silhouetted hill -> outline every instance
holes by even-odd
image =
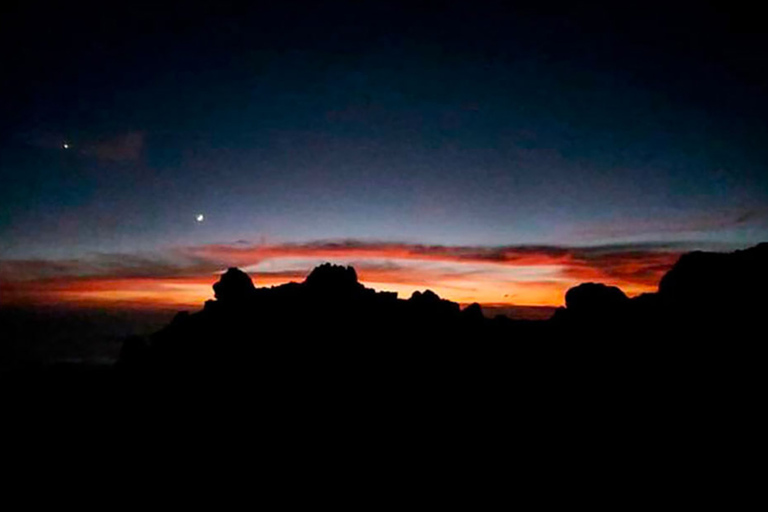
[[[613,336],[618,341],[644,341],[649,344],[664,344],[667,350],[675,350],[683,346],[696,345],[700,348],[717,344],[746,342],[763,328],[760,314],[768,304],[765,293],[768,288],[768,244],[764,243],[751,248],[730,253],[694,252],[683,255],[660,281],[658,292],[645,294],[629,299],[617,288],[595,283],[585,283],[571,289],[566,293],[566,307],[558,310],[552,320],[561,335],[587,334],[600,337]]]
[[[564,306],[548,321],[511,320],[501,315],[489,320],[476,303],[461,310],[458,304],[441,298],[431,291],[416,292],[408,299],[398,298],[396,293],[378,292],[359,283],[355,269],[326,263],[314,269],[304,281],[268,288],[256,286],[245,272],[230,267],[213,286],[216,300],[209,300],[199,312],[177,314],[169,325],[149,336],[133,337],[123,343],[117,366],[120,375],[173,375],[182,372],[209,376],[229,372],[298,375],[322,380],[341,375],[365,379],[388,372],[399,375],[475,375],[482,368],[494,368],[501,375],[511,372],[532,372],[546,364],[570,373],[576,368],[619,360],[625,365],[651,361],[661,364],[731,353],[734,347],[757,343],[761,336],[768,283],[768,243],[730,254],[695,252],[684,255],[662,279],[658,291],[629,299],[620,289],[599,283],[583,283],[567,291]]]
[[[218,282],[213,285],[214,295],[217,300],[223,303],[229,303],[234,304],[246,302],[252,299],[256,290],[250,277],[245,273],[235,268],[229,268],[222,276]]]
[[[405,361],[415,353],[428,351],[444,343],[469,342],[482,334],[486,322],[477,304],[462,315],[458,304],[442,299],[430,291],[416,292],[407,300],[398,299],[395,293],[377,292],[359,283],[354,268],[325,264],[314,269],[302,283],[292,283],[270,288],[256,288],[246,274],[234,268],[229,269],[214,286],[216,300],[206,302],[204,309],[198,313],[177,315],[171,324],[146,340],[138,338],[126,341],[119,362],[121,368],[153,371],[161,369],[189,370],[201,366],[209,368],[243,364],[261,364],[265,357],[285,356],[294,358],[298,365],[302,359],[328,365],[343,360],[353,365],[353,353],[365,358],[390,356]]]
[[[755,247],[726,254],[697,251],[683,255],[675,265],[661,280],[659,286],[659,295],[665,307],[690,314],[703,313],[736,318],[756,314],[765,308],[768,285],[768,243],[762,243]]]
[[[513,321],[503,317],[486,319],[477,303],[461,311],[458,304],[442,299],[430,290],[414,293],[408,300],[398,299],[396,294],[372,290],[359,283],[355,269],[326,263],[314,269],[302,283],[292,283],[270,288],[256,288],[247,274],[231,267],[214,286],[216,300],[206,302],[204,310],[193,314],[179,314],[169,326],[146,339],[133,338],[125,343],[118,366],[125,371],[159,371],[225,368],[235,365],[261,365],[275,357],[286,357],[296,364],[313,364],[338,369],[338,365],[390,365],[401,369],[412,364],[454,363],[487,352],[503,357],[540,352],[554,346],[568,346],[562,354],[581,346],[588,352],[598,345],[599,350],[636,347],[662,346],[668,354],[689,346],[738,341],[727,337],[755,327],[766,302],[768,244],[728,254],[697,252],[684,255],[662,279],[658,291],[630,299],[618,288],[598,283],[584,283],[567,291],[564,304],[550,321]]]
[[[627,296],[618,288],[597,283],[584,283],[572,288],[567,291],[565,296],[566,308],[571,312],[578,315],[592,315],[601,313],[608,313],[620,310],[626,306],[629,300]]]
[[[353,294],[364,289],[363,285],[358,282],[356,271],[351,267],[346,267],[325,263],[315,268],[307,277],[305,281],[305,285],[317,293],[325,293],[338,295],[347,294]]]
[[[405,301],[393,293],[377,292],[360,284],[353,268],[325,264],[312,271],[304,282],[260,289],[240,269],[228,269],[214,286],[215,297],[196,313],[178,313],[169,325],[149,336],[126,339],[114,369],[66,365],[10,375],[15,400],[37,411],[51,411],[50,418],[37,424],[59,428],[64,418],[89,418],[88,428],[77,427],[77,433],[97,431],[106,409],[117,413],[118,424],[135,422],[135,431],[109,442],[128,443],[138,438],[163,445],[170,439],[183,440],[185,451],[207,436],[218,442],[234,439],[233,454],[250,443],[276,446],[282,458],[286,447],[305,440],[308,446],[331,446],[355,434],[354,449],[388,440],[417,452],[425,439],[439,439],[437,449],[454,457],[448,448],[463,435],[474,451],[476,439],[493,439],[485,451],[495,453],[497,443],[524,444],[538,461],[542,447],[554,443],[557,458],[574,447],[605,445],[612,455],[618,446],[679,452],[680,439],[691,439],[691,455],[722,433],[722,424],[755,424],[747,411],[754,411],[762,374],[762,317],[754,312],[764,310],[765,246],[726,255],[697,254],[683,257],[663,280],[658,292],[629,299],[620,289],[590,282],[567,291],[565,305],[548,321],[514,321],[506,317],[486,318],[477,304],[461,308],[429,291],[417,292]],[[27,413],[12,413],[9,418],[25,418]]]

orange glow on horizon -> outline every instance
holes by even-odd
[[[218,279],[218,274],[228,267],[235,266],[246,270],[259,288],[302,281],[314,266],[326,261],[355,267],[362,284],[380,291],[396,291],[400,298],[407,299],[415,291],[432,290],[443,298],[462,304],[473,303],[522,306],[561,306],[567,289],[589,280],[619,287],[629,296],[655,291],[661,277],[680,256],[676,252],[616,251],[538,247],[507,248],[461,247],[353,242],[243,246],[211,245],[179,249],[138,267],[130,261],[122,267],[119,258],[110,259],[110,266],[86,260],[0,262],[0,304],[69,304],[76,305],[154,308],[171,307],[201,308],[205,300],[213,298],[212,286]],[[185,257],[192,260],[185,268]]]
[[[101,307],[152,308],[200,308],[206,300],[214,299],[212,285],[219,279],[215,274],[197,277],[173,278],[85,278],[38,281],[4,291],[4,303],[29,304],[59,304]],[[500,287],[487,280],[464,278],[416,281],[394,279],[391,272],[378,273],[367,271],[360,276],[360,281],[366,286],[381,291],[397,292],[399,298],[408,299],[414,291],[432,290],[442,298],[463,304],[477,302],[483,304],[527,306],[559,306],[563,304],[565,292],[580,282],[575,280],[546,282],[518,282]],[[278,286],[287,282],[303,282],[303,276],[296,277],[257,275],[254,281],[258,287]],[[655,287],[640,286],[630,283],[606,283],[619,285],[629,296],[655,291]]]

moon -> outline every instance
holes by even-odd
[[[201,223],[205,220],[204,214],[200,213],[195,216],[195,218],[196,222]]]

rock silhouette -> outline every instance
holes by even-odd
[[[697,251],[683,255],[670,271],[666,273],[660,281],[658,294],[667,308],[690,313],[695,311],[706,312],[729,317],[752,314],[764,309],[766,302],[765,296],[768,285],[768,243],[763,243],[751,248],[731,253],[712,253]]]
[[[618,288],[592,283],[583,284],[569,290],[566,295],[566,307],[558,310],[552,320],[560,336],[571,334],[584,334],[588,329],[593,336],[604,337],[609,334],[626,342],[653,344],[664,344],[669,351],[693,344],[700,348],[708,345],[746,341],[752,338],[751,333],[762,331],[760,314],[768,304],[765,293],[768,288],[768,244],[764,243],[751,248],[730,253],[695,252],[684,254],[662,278],[657,293],[648,293],[629,299]]]
[[[218,282],[213,285],[214,294],[217,300],[226,303],[236,303],[245,301],[251,299],[255,291],[255,287],[252,282],[251,278],[244,272],[236,268],[229,268],[222,276]]]
[[[480,307],[476,305],[465,315],[460,315],[460,305],[440,298],[431,291],[417,292],[408,300],[398,299],[396,293],[380,292],[364,287],[358,280],[355,270],[351,267],[323,264],[312,271],[302,283],[291,283],[271,288],[256,288],[248,275],[237,269],[228,269],[214,286],[216,300],[206,302],[204,309],[198,313],[178,315],[171,324],[150,338],[147,349],[134,340],[126,346],[119,364],[123,369],[162,370],[189,370],[199,367],[209,368],[253,363],[300,348],[305,352],[293,355],[298,360],[311,353],[314,363],[335,364],[342,359],[347,360],[350,352],[372,356],[377,350],[387,352],[418,339],[424,347],[435,344],[456,342],[468,332],[466,326],[484,321]],[[420,350],[410,345],[406,350],[412,355]],[[336,359],[326,359],[335,352]]]
[[[349,266],[345,267],[326,263],[315,268],[307,277],[305,281],[306,286],[317,291],[337,294],[346,292],[353,293],[362,290],[363,286],[358,281],[356,272],[354,268]]]
[[[612,312],[620,310],[627,306],[629,299],[618,287],[608,286],[598,283],[584,283],[572,288],[568,290],[565,296],[566,307],[571,313],[589,315],[604,312]]]

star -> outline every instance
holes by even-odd
[[[198,213],[195,218],[198,223],[202,223],[205,219],[204,215],[202,213]]]
[[[66,142],[65,141],[62,145],[63,149],[68,149],[70,148],[70,144]]]

